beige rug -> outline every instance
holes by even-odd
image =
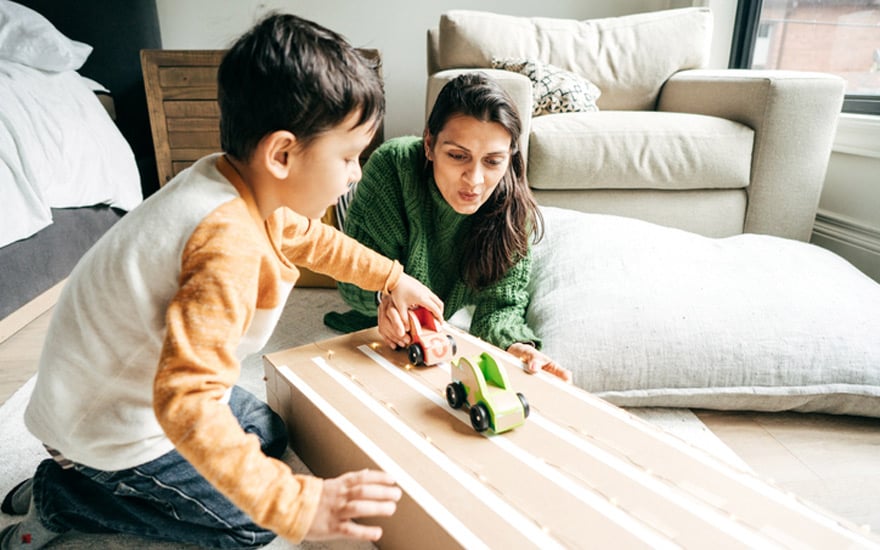
[[[33,386],[32,378],[0,408],[0,499],[21,480],[31,476],[38,463],[47,456],[41,445],[24,427],[22,414]],[[334,289],[295,289],[276,330],[262,353],[268,353],[337,336],[336,332],[322,325],[322,315],[329,310],[343,311],[347,309]],[[661,427],[679,438],[740,468],[747,469],[744,463],[705,426],[689,409],[630,409],[633,413]],[[160,550],[180,548],[194,548],[193,546],[157,542],[121,535],[101,535],[69,534],[52,543],[51,548],[85,549],[108,548],[127,550]],[[265,389],[261,356],[256,354],[244,360],[240,385],[265,400]],[[274,550],[297,548],[308,549],[332,549],[373,548],[371,544],[345,542],[331,543],[307,543],[297,546],[277,538],[267,548]],[[286,458],[293,469],[304,472],[308,469],[290,451]],[[16,521],[15,517],[0,514],[0,528]]]

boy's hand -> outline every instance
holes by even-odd
[[[392,348],[403,348],[409,345],[410,341],[410,337],[404,325],[404,318],[408,321],[408,317],[401,318],[399,311],[394,305],[391,299],[383,299],[378,306],[377,316],[378,324],[378,330],[387,345]]]
[[[397,285],[389,295],[406,331],[409,327],[408,310],[420,305],[427,309],[438,319],[443,320],[443,302],[431,290],[416,279],[406,273],[402,273]]]
[[[516,357],[520,358],[524,363],[526,372],[533,374],[540,370],[544,370],[566,382],[572,383],[572,373],[567,369],[561,367],[554,361],[531,345],[522,343],[514,343],[509,347],[507,351]]]
[[[356,472],[350,472],[333,479],[325,479],[317,512],[305,539],[310,540],[325,540],[343,538],[376,541],[382,536],[382,527],[363,525],[355,522],[355,518],[366,517],[391,516],[395,511],[397,501],[402,497],[402,492],[388,473],[375,470],[364,470]]]

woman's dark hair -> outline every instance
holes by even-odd
[[[286,130],[294,134],[303,147],[319,135],[340,123],[353,112],[360,111],[357,126],[367,123],[378,124],[384,114],[385,104],[384,93],[376,62],[366,59],[340,35],[313,22],[293,15],[273,13],[264,18],[238,40],[225,55],[218,70],[218,88],[221,146],[226,153],[240,160],[248,160],[262,138],[275,131]]]
[[[528,253],[530,237],[533,233],[536,241],[542,237],[543,219],[526,180],[524,160],[518,142],[522,127],[518,112],[510,96],[493,80],[484,73],[472,72],[460,75],[446,84],[440,92],[428,118],[426,132],[434,141],[449,119],[455,116],[469,116],[481,121],[499,123],[510,135],[510,162],[507,170],[493,193],[474,215],[472,228],[463,245],[461,274],[466,284],[474,289],[484,288],[500,280],[512,266]]]

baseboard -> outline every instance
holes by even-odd
[[[874,279],[880,281],[880,229],[868,226],[845,217],[826,211],[820,210],[817,214],[813,230],[811,242],[833,251],[846,259]]]
[[[0,320],[0,342],[4,341],[8,338],[16,333],[32,321],[53,307],[58,299],[65,283],[67,279],[64,279],[6,317]]]

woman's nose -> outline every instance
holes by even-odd
[[[475,163],[475,164],[469,167],[465,174],[465,180],[474,185],[479,185],[483,184],[484,180],[484,171],[479,163]]]

